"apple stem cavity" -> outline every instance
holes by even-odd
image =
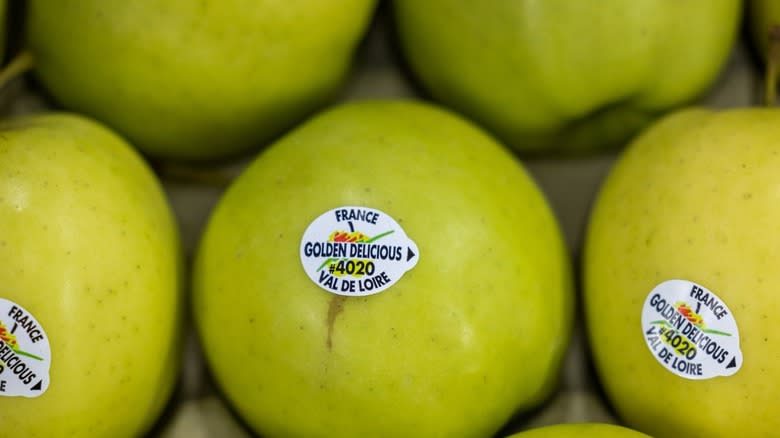
[[[777,91],[778,66],[780,55],[780,25],[775,24],[770,27],[768,34],[769,43],[767,47],[767,57],[765,77],[765,101],[766,105],[772,107],[776,105]]]
[[[223,189],[230,185],[233,179],[231,175],[215,169],[209,169],[165,161],[159,161],[152,164],[156,173],[163,179],[171,181],[210,186]]]
[[[16,78],[31,70],[34,66],[34,58],[31,52],[27,50],[24,50],[17,54],[0,72],[0,89],[4,89],[7,84]]]

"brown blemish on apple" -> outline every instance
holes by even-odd
[[[341,295],[334,295],[330,301],[328,311],[327,321],[327,325],[328,331],[326,344],[328,351],[332,351],[332,339],[335,321],[338,316],[343,310],[343,304],[346,297]]]

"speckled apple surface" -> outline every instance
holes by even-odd
[[[48,335],[51,348],[51,381],[47,391],[37,398],[5,397],[0,394],[0,418],[3,436],[36,437],[131,437],[140,434],[156,421],[174,386],[180,357],[182,267],[176,223],[156,177],[126,142],[95,123],[73,115],[61,114],[29,117],[0,123],[0,297],[19,304],[33,314]],[[10,378],[7,369],[0,379]]]
[[[584,288],[583,295],[590,343],[602,383],[618,414],[627,424],[658,437],[686,436],[695,437],[734,436],[775,437],[780,426],[774,403],[780,396],[780,379],[776,366],[780,358],[780,333],[775,322],[780,315],[780,297],[775,290],[780,278],[776,263],[780,255],[780,234],[776,233],[780,215],[780,142],[777,137],[780,112],[772,107],[717,111],[690,109],[668,116],[632,143],[607,178],[593,209],[583,257]],[[646,298],[657,284],[673,279],[689,280],[708,288],[731,309],[738,331],[726,336],[737,336],[743,360],[736,374],[695,380],[680,377],[662,366],[649,350],[640,319]],[[696,418],[674,401],[693,400]],[[712,352],[699,344],[699,358]]]

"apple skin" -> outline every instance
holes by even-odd
[[[527,155],[552,154],[582,154],[622,146],[627,140],[661,113],[698,97],[714,82],[731,51],[740,21],[742,4],[737,0],[700,0],[676,2],[605,0],[595,7],[590,3],[565,0],[497,0],[488,5],[468,0],[395,0],[394,5],[400,43],[411,70],[435,99],[471,117],[518,151]]]
[[[193,280],[195,321],[213,374],[235,409],[258,434],[269,437],[453,437],[484,437],[493,434],[517,411],[537,406],[553,390],[570,336],[573,301],[571,265],[557,223],[540,189],[510,153],[472,124],[444,110],[413,101],[366,101],[338,106],[315,117],[265,150],[224,194],[211,217],[196,255]],[[300,263],[299,244],[308,224],[327,210],[348,205],[376,208],[396,219],[419,249],[419,262],[388,290],[366,297],[342,297],[325,291],[307,277]],[[332,312],[332,339],[327,333]]]
[[[780,110],[754,108],[713,112],[702,109],[690,109],[671,114],[646,131],[630,145],[606,179],[592,211],[584,252],[584,303],[590,342],[598,373],[612,405],[627,425],[657,437],[776,436],[780,426],[775,403],[780,397],[780,327],[780,297],[776,289],[780,276],[776,265],[780,254],[780,234],[776,233],[780,215],[780,142],[778,138]],[[640,321],[643,303],[654,286],[669,279],[686,279],[703,285],[718,295],[730,308],[736,320],[744,363],[734,376],[695,381],[676,376],[659,364],[645,343]]]
[[[81,0],[62,2],[33,0],[28,3],[26,41],[35,58],[35,75],[52,96],[65,107],[103,121],[148,155],[179,160],[205,160],[228,157],[259,146],[288,128],[331,99],[347,75],[353,52],[369,22],[376,0],[310,0],[293,2],[274,0],[170,0],[162,8],[159,1]]]
[[[597,423],[572,423],[547,426],[521,432],[514,434],[506,438],[651,438],[647,435],[624,427],[614,425]]]
[[[80,116],[60,113],[26,117],[2,122],[0,130],[0,297],[19,303],[37,318],[48,336],[52,355],[49,389],[38,398],[0,397],[0,420],[4,437],[129,437],[141,435],[156,420],[171,393],[179,363],[179,336],[181,316],[182,261],[176,225],[157,179],[130,146],[106,128]]]

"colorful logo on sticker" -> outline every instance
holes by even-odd
[[[344,296],[364,296],[374,294],[387,289],[400,280],[404,273],[416,266],[419,256],[419,251],[416,245],[393,218],[380,210],[364,207],[346,206],[330,210],[317,217],[307,228],[301,241],[300,254],[302,265],[309,278],[324,290]]]
[[[43,328],[33,315],[21,306],[14,302],[0,298],[0,396],[19,396],[31,398],[40,396],[48,389],[51,358],[50,346],[48,338]]]
[[[659,363],[671,372],[686,379],[699,380],[732,375],[741,368],[743,358],[739,346],[739,333],[735,318],[726,304],[715,293],[696,283],[685,280],[670,280],[657,285],[648,295],[642,310],[642,329],[646,343],[651,353]]]

